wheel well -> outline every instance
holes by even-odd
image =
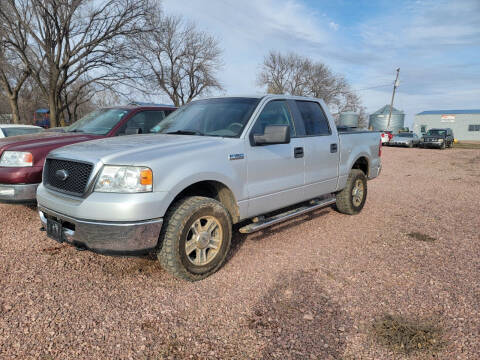
[[[369,165],[368,161],[366,157],[360,157],[360,158],[356,160],[356,161],[352,167],[352,169],[359,169],[363,171],[366,176],[370,175],[369,174]]]
[[[203,181],[191,185],[186,188],[177,195],[173,201],[172,204],[181,199],[185,197],[192,196],[201,196],[211,198],[216,200],[222,203],[230,214],[233,223],[237,223],[239,221],[240,217],[239,211],[236,200],[233,193],[227,186],[222,183],[215,181]]]

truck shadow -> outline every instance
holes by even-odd
[[[226,263],[231,260],[244,244],[247,239],[258,241],[262,240],[267,237],[276,235],[280,232],[296,227],[307,222],[315,220],[328,214],[332,208],[326,207],[297,217],[287,221],[259,231],[251,234],[244,234],[239,232],[239,229],[243,226],[247,224],[247,222],[243,222],[239,224],[234,225],[233,229],[231,247],[230,251],[226,259]]]
[[[287,359],[341,359],[345,351],[347,334],[351,331],[353,322],[351,318],[341,309],[340,305],[332,301],[323,289],[321,277],[316,274],[316,270],[302,270],[294,273],[283,273],[279,275],[277,280],[260,301],[253,306],[250,314],[246,316],[245,326],[251,329],[260,344],[264,344],[263,351],[261,358],[266,359],[276,358]]]

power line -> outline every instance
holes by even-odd
[[[389,86],[391,86],[391,83],[389,83],[387,84],[379,85],[365,88],[359,89],[353,89],[356,91],[361,91],[377,88]]]

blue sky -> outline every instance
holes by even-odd
[[[480,108],[480,0],[418,0],[378,1],[332,0],[162,0],[165,13],[179,14],[196,23],[199,28],[213,34],[219,41],[224,53],[224,67],[219,76],[227,94],[259,93],[264,91],[255,84],[257,72],[264,56],[269,50],[292,51],[326,64],[335,72],[345,76],[353,88],[357,90],[369,112],[373,112],[390,101],[395,69],[400,66],[400,84],[394,106],[405,111],[407,115],[407,124],[412,123],[414,114],[424,110],[437,109],[465,109]]]

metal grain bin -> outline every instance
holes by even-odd
[[[339,125],[342,126],[351,127],[355,128],[358,127],[359,121],[359,114],[354,112],[344,112],[340,114],[339,121]]]
[[[369,127],[376,131],[380,131],[389,130],[397,134],[399,130],[404,128],[404,124],[405,116],[404,112],[397,109],[393,107],[390,122],[390,126],[388,126],[388,120],[390,108],[390,105],[385,105],[385,106],[373,113],[369,117]]]

